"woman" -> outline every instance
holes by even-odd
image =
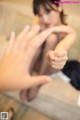
[[[41,31],[45,29],[50,27],[54,27],[55,28],[54,33],[51,34],[48,38],[44,45],[43,52],[42,61],[40,67],[41,65],[39,73],[42,74],[46,73],[49,66],[48,65],[47,61],[45,57],[45,54],[50,50],[54,50],[53,54],[54,53],[57,52],[58,54],[60,50],[64,51],[66,50],[68,51],[71,46],[74,42],[76,34],[75,30],[74,30],[69,26],[65,23],[65,17],[64,12],[61,6],[57,3],[55,3],[55,0],[35,0],[33,2],[33,11],[36,17],[35,18],[34,22],[35,24],[39,24],[41,27]],[[60,68],[57,66],[53,68],[58,69]],[[56,0],[56,1],[60,2],[60,0]],[[68,56],[66,55],[64,56],[62,57],[64,57]],[[61,56],[60,60],[62,58]],[[56,58],[55,54],[54,55]],[[62,62],[61,60],[60,62]],[[59,60],[59,57],[58,58]]]
[[[67,60],[67,52],[70,48],[72,44],[73,44],[75,40],[76,34],[75,30],[69,26],[65,23],[65,17],[64,12],[61,5],[55,2],[55,0],[37,0],[33,0],[33,11],[35,16],[34,24],[39,24],[41,27],[41,31],[42,31],[48,28],[53,27],[54,27],[54,31],[47,39],[42,46],[38,51],[36,56],[34,62],[31,67],[34,69],[34,67],[37,61],[40,58],[39,66],[36,68],[38,68],[37,70],[39,74],[50,74],[54,71],[59,70],[63,68],[63,63],[65,66],[65,60]],[[33,89],[28,91],[28,93],[24,92],[23,97],[25,100],[26,95],[28,96],[27,99],[30,100],[36,96],[37,88],[33,88]],[[53,69],[50,68],[47,60],[46,59],[45,55],[48,51],[51,57],[52,55],[51,60],[47,54],[47,56],[50,62],[49,62]],[[56,0],[58,2],[60,2],[60,0]],[[52,50],[54,51],[51,51]]]

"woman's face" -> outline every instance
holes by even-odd
[[[60,22],[60,13],[59,9],[55,6],[55,9],[59,11],[51,10],[53,9],[48,8],[48,10],[45,10],[41,5],[40,7],[39,16],[41,24],[45,26],[45,27],[49,27],[58,25]],[[54,9],[54,6],[53,7]]]

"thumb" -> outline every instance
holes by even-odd
[[[55,60],[55,58],[54,51],[51,50],[49,51],[48,52],[46,55],[49,61],[51,60]]]
[[[48,83],[51,81],[51,78],[45,75],[41,76],[31,77],[31,80],[28,82],[32,82],[29,84],[33,87],[34,86],[36,86]]]
[[[67,51],[65,50],[62,50],[58,51],[54,51],[55,56],[58,57],[64,57],[67,53]]]

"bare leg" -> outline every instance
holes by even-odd
[[[58,43],[58,41],[56,35],[54,34],[47,39],[46,44],[43,52],[43,55],[42,55],[41,68],[39,74],[51,74],[51,72],[53,72],[53,69],[51,69],[51,67],[50,68],[47,61],[45,55],[49,50],[54,50],[57,43]],[[38,86],[28,90],[28,91],[25,91],[24,95],[25,94],[26,97],[25,98],[29,101],[33,100],[36,97],[41,86]],[[47,71],[48,68],[48,71]],[[39,57],[39,56],[38,56]],[[28,92],[28,93],[27,93]]]
[[[44,48],[42,59],[42,60],[41,64],[42,62],[39,74],[41,75],[42,74],[50,74],[54,71],[53,70],[49,65],[45,55],[46,55],[46,53],[50,50],[54,50],[58,42],[57,36],[54,34],[52,35],[47,39],[46,44]]]
[[[33,74],[33,73],[35,70],[36,68],[37,70],[36,72],[38,73],[37,65],[38,61],[39,61],[39,57],[41,53],[41,48],[39,48],[39,49],[34,57],[34,60],[33,58],[32,63],[30,69],[31,74]]]
[[[37,88],[36,86],[35,88],[33,88],[26,90],[22,90],[20,91],[20,95],[19,95],[21,100],[25,100],[29,101],[35,97],[36,96],[35,92],[36,94]],[[33,74],[31,73],[35,70],[33,70],[35,67],[36,62],[37,62],[39,57],[41,53],[41,48],[40,48],[34,57],[36,59],[32,60],[32,63],[30,67],[30,73]],[[37,72],[38,72],[38,71],[37,70]]]

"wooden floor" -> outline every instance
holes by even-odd
[[[38,97],[34,100],[32,102],[28,103],[25,101],[25,105],[27,105],[48,116],[54,119],[55,120],[80,120],[80,91],[78,91],[74,88],[68,83],[62,80],[58,77],[56,77],[52,82],[42,87],[40,91],[39,92]],[[8,93],[8,95],[12,96],[21,102],[18,95],[20,94],[17,92],[15,93]]]
[[[35,110],[27,106],[26,106],[18,101],[8,96],[4,95],[0,95],[0,112],[5,112],[11,108],[13,108],[15,112],[14,115],[13,120],[53,120],[51,119],[45,115],[44,115],[39,112],[38,112]]]
[[[80,120],[80,91],[78,91],[74,88],[68,83],[62,80],[58,77],[56,78],[50,83],[44,86],[40,91],[38,96],[35,100],[28,104],[32,107],[35,108],[41,112],[42,112],[47,115],[55,119],[60,120]]]

